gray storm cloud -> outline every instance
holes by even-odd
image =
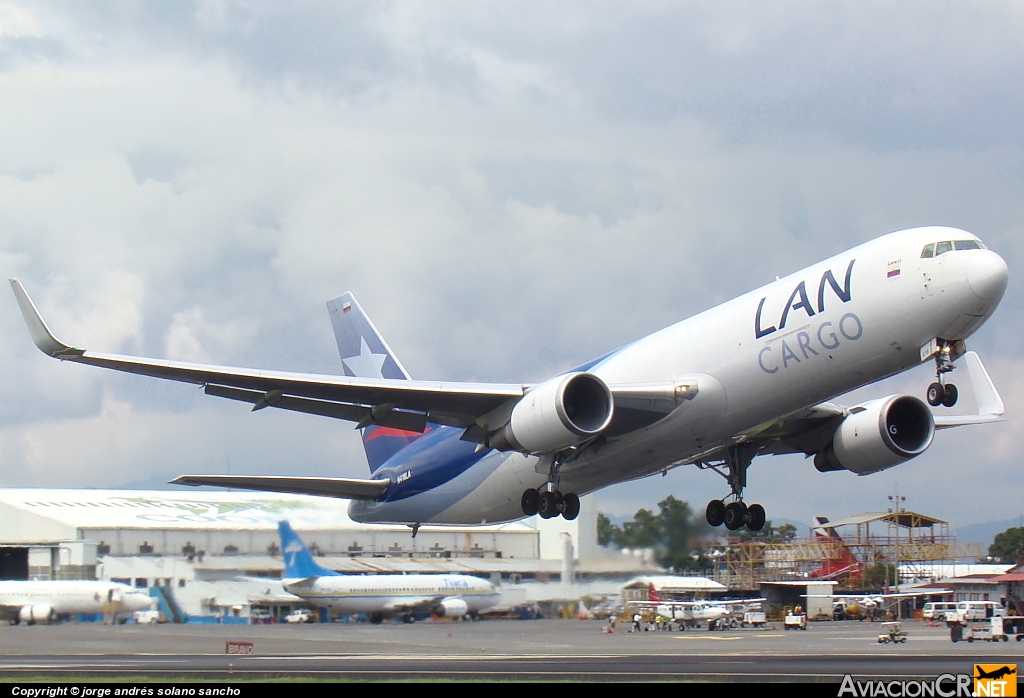
[[[341,372],[323,301],[352,289],[415,377],[473,380],[538,380],[878,234],[916,225],[947,224],[975,231],[1009,261],[1012,282],[1002,307],[971,343],[987,362],[1008,406],[1008,423],[940,434],[930,452],[906,465],[869,478],[819,474],[801,458],[763,458],[751,469],[751,498],[795,520],[878,508],[897,481],[920,509],[958,523],[1019,515],[1024,486],[1014,455],[1024,397],[1019,351],[1022,251],[1024,54],[1019,51],[1024,12],[1016,3],[935,7],[925,3],[736,3],[266,3],[0,3],[0,268],[22,279],[58,335],[88,348],[291,370]],[[0,403],[0,486],[108,486],[165,479],[186,472],[234,472],[363,475],[366,465],[350,425],[320,418],[247,411],[187,387],[49,362],[32,347],[12,297],[0,306],[0,371],[7,398]],[[725,490],[714,475],[681,469],[662,480],[626,484],[598,495],[603,508],[622,515],[653,504],[667,490],[698,505]],[[921,393],[930,376],[924,368],[855,395],[860,399],[899,390]],[[965,478],[964,462],[978,462],[987,477]]]

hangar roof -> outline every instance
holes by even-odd
[[[279,520],[288,519],[297,530],[325,530],[352,529],[385,531],[408,527],[391,524],[362,524],[351,521],[347,513],[347,500],[288,494],[220,491],[99,490],[79,489],[14,489],[0,489],[0,505],[55,521],[72,528],[85,529],[236,530],[240,529],[276,531]],[[499,525],[459,527],[460,532],[536,532],[524,522]],[[421,532],[439,531],[452,532],[451,527],[422,526]]]

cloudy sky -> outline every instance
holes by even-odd
[[[944,224],[972,230],[1006,258],[1011,284],[998,313],[969,343],[981,353],[1007,404],[1007,423],[941,433],[925,456],[879,475],[821,474],[800,457],[762,458],[751,468],[748,495],[775,516],[799,520],[878,509],[897,485],[912,507],[960,525],[1024,515],[1024,472],[1016,439],[1024,426],[1024,322],[1019,309],[1024,298],[1024,4],[1004,3],[359,2],[27,3],[0,1],[0,273],[21,278],[58,336],[91,349],[241,366],[338,373],[341,369],[324,302],[352,289],[414,377],[490,381],[535,381],[875,236],[917,225]],[[165,480],[184,472],[281,473],[363,476],[367,470],[357,437],[347,423],[271,410],[250,414],[244,405],[202,396],[198,389],[47,360],[32,345],[11,295],[0,304],[0,486],[106,487]],[[666,491],[702,507],[726,491],[717,476],[683,467],[662,478],[612,487],[598,494],[599,509],[619,515],[654,506]],[[923,391],[932,376],[927,366],[849,398]]]

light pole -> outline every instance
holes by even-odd
[[[889,495],[888,499],[892,505],[887,511],[891,514],[895,513],[895,532],[896,536],[895,549],[895,576],[896,594],[899,594],[901,574],[900,573],[899,522],[899,515],[905,511],[905,507],[901,506],[907,497],[898,495],[898,486],[897,484],[893,495]],[[897,620],[901,619],[901,600],[897,596]]]

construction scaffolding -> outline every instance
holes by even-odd
[[[878,565],[904,569],[915,562],[925,566],[981,557],[984,553],[980,544],[957,544],[945,521],[910,511],[865,513],[834,522],[821,518],[808,540],[784,542],[767,538],[730,537],[715,571],[714,579],[732,588],[755,589],[764,581],[811,580],[835,580],[841,588],[856,588],[863,585],[865,572]]]

